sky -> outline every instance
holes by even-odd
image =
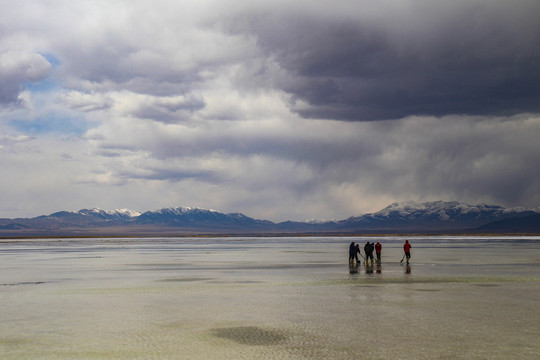
[[[531,208],[540,207],[540,2],[536,0],[351,0],[261,0],[144,1],[140,0],[1,0],[0,9],[0,217],[30,217],[85,208],[148,210],[180,206],[198,207],[275,221],[342,219],[380,210],[393,202],[437,200]]]

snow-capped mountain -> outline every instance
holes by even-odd
[[[222,213],[217,211],[190,207],[172,207],[140,213],[129,209],[121,209],[110,211],[99,209],[84,209],[77,211],[62,211],[34,218],[18,219],[0,219],[0,231],[11,236],[60,235],[102,234],[121,235],[200,234],[208,233],[237,234],[308,233],[312,234],[333,233],[355,233],[436,232],[472,232],[493,229],[497,232],[511,231],[519,233],[521,227],[528,232],[540,231],[540,224],[536,225],[540,214],[536,211],[519,208],[509,209],[498,206],[484,204],[472,205],[456,202],[433,201],[421,203],[413,202],[395,203],[377,212],[341,220],[297,222],[291,221],[276,223],[270,221],[254,219],[239,213]],[[493,222],[499,222],[496,226],[490,227]]]
[[[147,224],[175,226],[209,226],[229,228],[235,226],[253,227],[254,226],[268,226],[273,224],[272,222],[263,220],[258,220],[251,218],[239,213],[232,213],[226,214],[213,210],[207,210],[198,208],[186,207],[177,207],[173,208],[166,208],[143,213],[135,219],[137,224]]]
[[[76,211],[61,211],[53,213],[49,215],[44,215],[30,219],[17,219],[18,225],[27,228],[46,229],[53,230],[59,228],[81,228],[103,226],[123,225],[140,216],[139,212],[127,209],[119,209],[111,211],[95,208],[90,209],[83,209]]]
[[[443,220],[449,219],[458,216],[481,216],[487,213],[500,215],[509,214],[526,210],[522,208],[512,209],[507,209],[500,206],[486,205],[488,204],[471,205],[454,201],[450,202],[439,201],[419,203],[411,201],[400,203],[395,203],[373,214],[379,216],[387,216],[396,215],[408,218],[413,218],[419,215],[433,217]]]
[[[63,211],[54,213],[48,216],[51,217],[61,218],[72,217],[92,217],[107,220],[115,220],[128,219],[140,216],[142,213],[128,209],[118,209],[111,211],[109,211],[97,208],[93,208],[91,209],[82,209],[78,211]]]
[[[471,229],[491,222],[518,216],[525,216],[535,214],[534,211],[521,208],[508,209],[498,206],[484,204],[470,205],[465,203],[437,201],[420,203],[409,201],[401,203],[395,203],[377,212],[356,217],[352,217],[338,223],[343,226],[370,229],[430,229]]]

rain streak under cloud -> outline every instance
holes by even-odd
[[[1,217],[35,216],[56,211],[93,207],[144,210],[181,205],[235,212],[270,220],[339,219],[377,210],[395,201],[451,200],[533,208],[540,206],[540,69],[540,3],[536,1],[334,1],[158,1],[3,1],[0,6],[0,111]]]

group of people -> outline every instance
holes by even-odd
[[[360,263],[358,258],[358,254],[363,257],[367,264],[370,259],[372,265],[374,261],[374,252],[375,254],[377,263],[381,263],[382,246],[379,241],[375,244],[367,241],[363,249],[364,249],[365,257],[362,256],[359,244],[352,241],[349,247],[349,264],[354,264],[355,260],[357,265]],[[404,255],[401,262],[405,257],[408,265],[411,256],[410,253],[411,245],[407,239],[403,246],[404,251]]]

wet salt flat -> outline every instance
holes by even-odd
[[[141,239],[60,239],[0,240],[0,359],[536,359],[540,358],[540,237],[412,237],[412,258],[409,267],[401,263],[403,237],[327,237],[323,238],[163,238]],[[383,243],[382,265],[350,267],[347,263],[349,242],[354,241],[362,245],[369,240]]]

